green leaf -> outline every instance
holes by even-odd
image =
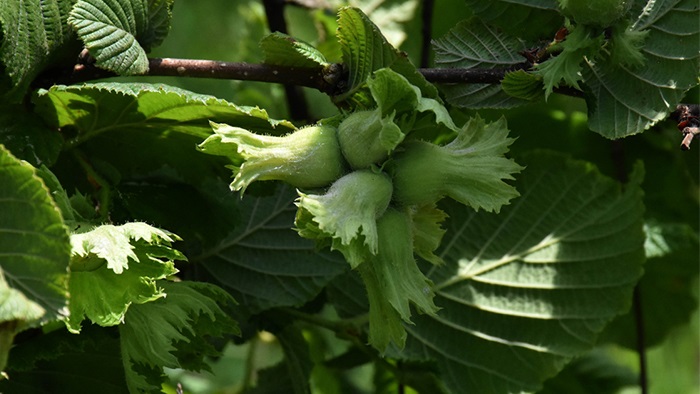
[[[308,43],[279,32],[275,32],[262,39],[260,45],[265,55],[265,64],[307,68],[321,68],[327,66],[328,63],[323,55],[315,48]]]
[[[563,18],[558,11],[556,0],[494,0],[490,1],[468,0],[466,2],[473,13],[483,21],[493,25],[509,33],[528,39],[539,39],[553,34],[563,23]]]
[[[234,125],[270,134],[284,134],[296,129],[290,122],[271,120],[265,111],[255,107],[241,107],[215,97],[198,94],[170,86],[133,83],[98,83],[78,86],[55,86],[48,90],[41,90],[34,100],[38,112],[51,126],[65,131],[68,138],[66,143],[73,148],[79,146],[86,155],[108,162],[119,170],[124,177],[152,172],[167,167],[175,169],[178,175],[193,184],[199,184],[206,174],[212,174],[211,158],[192,148],[211,134],[210,120]],[[226,162],[216,161],[222,165]]]
[[[67,316],[68,280],[68,264],[70,256],[70,241],[60,213],[44,184],[29,164],[18,160],[0,144],[0,277],[4,277],[2,289],[3,295],[19,303],[10,309],[1,308],[0,322],[16,321],[21,315],[25,316],[18,325],[24,326],[38,321],[29,318],[39,318],[39,308],[44,309],[41,318],[38,322],[42,324],[54,320],[63,319]]]
[[[593,346],[599,333],[611,319],[629,309],[633,289],[642,272],[641,266],[644,260],[642,216],[641,168],[637,168],[623,191],[618,183],[601,175],[591,164],[568,159],[561,155],[542,151],[520,160],[527,165],[516,185],[522,196],[498,215],[470,211],[458,204],[445,204],[450,220],[441,255],[447,264],[433,267],[427,275],[435,284],[435,303],[443,309],[435,316],[415,316],[415,326],[405,326],[408,334],[404,356],[434,359],[446,384],[452,391],[488,393],[536,391],[544,380],[556,374],[570,360]]]
[[[378,1],[374,0],[356,0],[349,3],[359,8],[374,22],[390,44],[398,49],[405,42],[411,32],[409,23],[414,22],[419,18],[416,11],[419,10],[419,0],[382,0]]]
[[[64,44],[69,43],[73,35],[66,21],[73,2],[69,0],[38,0],[16,1],[2,1],[0,8],[0,24],[2,28],[0,36],[2,40],[0,48],[0,62],[4,67],[3,74],[7,75],[9,81],[0,81],[0,86],[8,85],[7,89],[1,89],[0,98],[9,99],[18,99],[29,86],[30,82],[40,73],[54,55],[64,48]]]
[[[638,375],[625,366],[616,363],[614,359],[601,348],[597,348],[585,355],[573,361],[565,367],[563,371],[554,378],[545,382],[544,387],[538,394],[559,394],[564,392],[568,394],[615,394],[620,393],[623,388],[637,386],[639,381]]]
[[[2,269],[0,271],[0,374],[4,372],[13,340],[16,334],[29,323],[39,320],[45,313],[45,310],[38,304],[30,300],[21,292],[15,289],[9,287],[4,277]]]
[[[295,394],[305,394],[310,392],[309,380],[313,366],[310,356],[308,344],[301,330],[293,325],[289,325],[280,331],[275,333],[275,335],[279,341],[285,356],[283,363],[286,369],[291,382],[291,386]]]
[[[655,221],[650,221],[645,224],[645,231],[646,235],[645,248],[647,258],[661,257],[683,249],[697,247],[698,241],[698,235],[688,224],[666,223],[659,223]]]
[[[125,387],[124,373],[119,352],[119,339],[114,331],[94,326],[88,326],[78,335],[71,334],[66,330],[60,329],[42,333],[34,332],[30,340],[24,340],[13,345],[7,372],[9,379],[0,380],[0,391],[4,393],[16,393],[37,394],[51,392],[68,392],[75,393],[82,392],[88,387],[99,385],[99,392],[106,394],[124,394],[128,392]]]
[[[119,324],[132,303],[139,304],[153,301],[166,295],[156,284],[156,280],[163,279],[177,272],[174,266],[173,259],[185,260],[184,256],[175,250],[171,249],[170,244],[178,237],[143,223],[128,223],[120,226],[102,225],[82,234],[72,234],[71,239],[73,257],[71,261],[71,275],[69,285],[71,300],[69,307],[71,313],[66,326],[72,332],[79,332],[82,320],[86,317],[96,324],[103,326],[110,326]]]
[[[130,392],[148,392],[159,389],[162,383],[163,367],[197,370],[210,368],[204,357],[218,356],[218,352],[206,341],[210,338],[223,336],[225,334],[240,334],[237,324],[228,316],[230,305],[236,302],[225,291],[211,284],[192,282],[160,282],[158,284],[168,296],[151,303],[136,305],[129,309],[120,328],[121,348],[124,367]],[[157,376],[144,376],[144,370],[158,371]],[[161,380],[156,386],[151,382]]]
[[[389,115],[395,112],[397,117],[400,118],[404,115],[412,116],[416,112],[428,112],[433,114],[435,121],[430,123],[438,123],[443,125],[452,131],[459,131],[442,102],[432,98],[423,97],[420,89],[409,82],[407,78],[393,70],[388,68],[384,68],[374,72],[371,77],[367,80],[367,84],[374,100],[380,109],[383,116]]]
[[[697,84],[700,71],[699,53],[697,44],[700,39],[700,25],[696,22],[700,17],[700,9],[694,0],[662,0],[648,3],[644,9],[632,8],[638,13],[630,28],[634,32],[649,31],[641,51],[645,59],[645,66],[641,67],[624,66],[614,61],[614,57],[609,57],[604,60],[585,59],[583,67],[583,79],[587,87],[586,101],[588,106],[589,126],[592,130],[608,138],[619,138],[642,132],[667,117],[682,99],[686,91]]]
[[[388,43],[377,27],[363,12],[356,8],[346,7],[339,10],[338,29],[337,33],[343,56],[343,62],[348,72],[348,88],[346,92],[333,99],[338,103],[348,99],[361,103],[369,99],[368,97],[352,97],[366,81],[373,71],[383,68],[388,67],[402,75],[421,90],[423,96],[430,98],[437,98],[437,91],[434,86],[427,82],[406,57]]]
[[[142,240],[148,243],[157,243],[162,240],[172,244],[174,240],[172,235],[143,223],[127,223],[121,226],[103,225],[84,233],[73,234],[71,238],[72,252],[74,258],[71,264],[72,270],[83,270],[82,260],[91,260],[95,257],[99,260],[106,260],[107,268],[119,275],[129,268],[128,260],[140,261],[132,249],[135,247],[130,244],[132,239],[137,242]]]
[[[514,36],[509,35],[478,20],[473,19],[459,23],[444,36],[434,40],[433,45],[435,52],[435,62],[438,67],[445,68],[488,69],[511,67],[526,60],[518,53],[525,49],[523,42]],[[499,84],[453,84],[441,86],[448,102],[459,107],[470,108],[508,108],[524,104],[527,101],[510,96],[504,92]]]
[[[563,49],[558,55],[541,63],[536,66],[536,73],[542,76],[545,87],[545,96],[548,97],[552,92],[554,87],[558,87],[562,81],[569,86],[580,89],[578,82],[582,79],[581,72],[582,68],[581,63],[584,58],[595,59],[601,48],[604,42],[602,36],[599,31],[584,25],[576,27],[569,33],[564,41],[558,45]]]
[[[171,11],[173,0],[79,0],[72,9],[68,21],[95,59],[97,66],[121,75],[143,74],[148,71],[149,66],[146,53],[151,47],[160,44],[167,34],[170,26]]]
[[[516,71],[507,73],[501,83],[501,88],[510,96],[530,101],[535,101],[544,97],[542,82],[541,78],[523,70],[518,70]]]
[[[19,158],[27,161],[37,167],[43,164],[49,166],[53,165],[59,155],[63,142],[59,133],[49,128],[33,113],[26,110],[24,106],[16,105],[3,105],[0,109],[0,144],[4,144],[6,148]]]
[[[220,283],[243,305],[253,313],[280,306],[300,306],[314,298],[328,282],[349,267],[337,254],[316,251],[312,241],[302,239],[292,230],[296,210],[293,204],[296,194],[292,189],[284,187],[271,196],[257,197],[250,195],[243,197],[239,206],[241,217],[239,225],[235,228],[215,246],[204,250],[201,255],[190,258],[191,262],[196,263],[211,275],[212,279]]]
[[[695,231],[688,226],[675,223],[662,223],[648,220],[645,226],[646,235],[645,248],[648,260],[645,265],[645,272],[638,286],[645,323],[645,347],[650,348],[659,345],[679,326],[688,324],[698,307],[697,292],[697,279],[700,272],[700,239]],[[620,317],[607,327],[602,340],[611,341],[631,349],[637,349],[636,339],[628,334],[636,329],[635,315],[631,312]]]

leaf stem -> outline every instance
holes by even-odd
[[[636,341],[640,374],[639,375],[639,383],[641,390],[641,394],[648,394],[649,392],[647,373],[646,347],[645,346],[646,338],[644,323],[641,295],[639,284],[634,288],[633,297],[633,302],[634,318],[637,334]]]
[[[366,323],[369,320],[368,315],[361,315],[351,319],[335,320],[331,320],[320,317],[319,316],[306,313],[290,308],[281,308],[280,311],[286,314],[311,324],[328,329],[338,334],[345,334],[359,326]]]
[[[95,169],[82,152],[76,149],[71,150],[71,152],[74,157],[86,173],[87,179],[95,188],[98,195],[98,205],[97,210],[100,216],[101,222],[109,222],[109,214],[111,198],[111,187],[108,181],[101,176]]]
[[[281,312],[309,323],[335,332],[339,338],[345,339],[349,341],[361,351],[367,355],[376,362],[381,364],[396,376],[400,377],[400,371],[398,367],[379,355],[376,350],[367,344],[365,340],[362,340],[357,327],[366,324],[369,320],[368,314],[363,314],[351,319],[346,319],[335,321],[322,318],[316,315],[309,314],[290,308],[279,308]]]
[[[647,364],[646,359],[646,338],[643,314],[643,306],[638,282],[633,291],[633,316],[635,324],[636,338],[636,350],[638,354],[639,372],[639,385],[641,389],[641,394],[648,394]],[[615,169],[617,180],[623,185],[628,181],[625,152],[624,140],[616,140],[612,142],[611,157]]]
[[[253,379],[255,372],[255,354],[257,350],[258,344],[260,339],[256,336],[250,341],[246,358],[243,380],[239,393],[243,393],[247,391],[252,387]]]

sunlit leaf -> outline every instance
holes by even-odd
[[[123,322],[124,316],[131,304],[140,304],[153,301],[166,295],[155,282],[176,273],[173,260],[185,260],[184,256],[169,246],[177,237],[143,223],[127,223],[120,226],[102,225],[83,233],[71,235],[72,252],[69,288],[72,297],[69,305],[70,315],[67,325],[70,331],[79,333],[82,320],[86,317],[94,323],[103,326],[112,326]]]
[[[149,65],[146,53],[152,46],[156,46],[163,40],[169,29],[173,0],[79,0],[72,9],[68,21],[95,59],[97,66],[122,75],[142,74],[148,71]]]
[[[328,64],[323,55],[316,49],[308,43],[278,32],[275,32],[262,39],[260,44],[261,48],[265,54],[265,63],[275,65],[279,65],[295,67],[315,68],[319,68]]]
[[[455,391],[489,393],[536,391],[545,379],[554,375],[573,357],[591,348],[606,323],[629,308],[632,290],[641,274],[641,265],[644,260],[641,191],[639,187],[642,171],[638,168],[623,192],[616,182],[599,174],[591,164],[569,160],[562,156],[544,152],[521,159],[527,166],[516,185],[523,195],[496,215],[469,211],[456,204],[448,204],[445,211],[450,217],[441,255],[447,264],[431,268],[427,275],[435,284],[435,303],[443,309],[435,316],[416,316],[415,326],[407,326],[406,356],[435,359],[448,387]]]
[[[437,98],[437,91],[433,85],[428,83],[404,55],[390,45],[373,22],[359,9],[347,7],[339,10],[338,27],[338,37],[343,55],[343,62],[349,74],[347,92],[337,97],[337,102],[350,98],[364,83],[373,71],[383,68],[388,67],[401,74],[410,82],[421,90],[424,97]],[[369,100],[368,96],[361,98],[353,98],[354,101]]]

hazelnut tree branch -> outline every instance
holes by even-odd
[[[163,58],[151,58],[149,62],[149,71],[143,76],[169,76],[253,81],[300,86],[316,89],[331,96],[340,94],[345,83],[342,65],[332,64],[326,67],[308,68],[261,64],[207,60]],[[530,69],[530,63],[524,62],[515,66],[506,68],[484,69],[438,68],[422,68],[418,70],[429,81],[435,83],[469,83],[492,84],[500,83],[507,73],[519,69],[526,70]],[[52,70],[38,77],[34,84],[36,88],[47,88],[56,84],[68,85],[117,76],[113,73],[96,67],[88,59],[70,69]],[[684,134],[681,149],[688,150],[691,142],[700,132],[700,106],[692,104],[680,104],[669,117],[678,122],[678,128]],[[559,87],[555,92],[566,95],[582,98],[584,92],[568,87]]]

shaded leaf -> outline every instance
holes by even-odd
[[[504,92],[511,96],[530,101],[534,101],[543,98],[544,94],[542,84],[542,80],[537,76],[522,70],[519,70],[507,73],[501,83],[501,86]]]
[[[598,348],[568,364],[561,373],[554,378],[545,382],[544,387],[538,394],[559,394],[565,392],[569,394],[587,394],[591,393],[602,394],[616,394],[626,387],[637,386],[639,381],[638,375],[626,367],[616,363],[614,359],[601,348]]]
[[[275,195],[262,197],[247,195],[243,197],[239,206],[241,217],[240,224],[216,245],[205,250],[201,255],[190,258],[191,262],[200,264],[213,278],[231,292],[238,301],[253,313],[275,307],[286,306],[300,306],[315,297],[330,280],[348,268],[348,264],[336,254],[316,251],[312,241],[302,239],[292,229],[296,211],[293,202],[297,193],[286,187],[278,190]]]
[[[34,168],[27,163],[19,161],[0,144],[0,278],[4,276],[2,291],[7,300],[16,302],[12,308],[0,308],[0,322],[16,321],[23,316],[18,326],[24,326],[30,323],[36,323],[36,318],[41,317],[40,324],[67,317],[68,277],[68,263],[70,256],[70,242],[60,212],[40,178],[36,174]],[[43,313],[39,314],[39,309],[43,309]]]
[[[667,223],[647,222],[645,228],[647,235],[645,246],[648,260],[645,264],[645,272],[638,285],[645,324],[645,346],[649,348],[660,345],[676,327],[688,324],[698,307],[698,302],[696,294],[698,276],[700,272],[700,242],[696,232],[685,225]],[[635,331],[637,324],[635,314],[631,312],[618,318],[606,328],[602,340],[616,343],[631,349],[637,350],[636,338],[628,333]]]
[[[8,81],[3,81],[0,77],[0,87],[6,85],[7,89],[1,89],[0,97],[13,100],[19,98],[29,86],[30,82],[39,74],[55,54],[66,48],[65,44],[70,44],[73,34],[66,21],[72,5],[73,1],[69,0],[37,0],[17,1],[11,0],[2,2],[0,8],[1,42],[0,49],[0,62],[4,67],[3,73],[8,77]]]
[[[524,61],[524,57],[518,53],[526,48],[522,41],[478,20],[470,20],[459,23],[444,36],[434,40],[433,45],[436,55],[435,60],[437,67],[448,68],[486,69],[511,67]],[[445,92],[447,101],[454,105],[469,108],[507,108],[524,104],[528,101],[513,97],[503,92],[500,84],[445,84],[440,87]]]
[[[212,337],[219,337],[225,334],[239,334],[238,325],[227,314],[229,305],[236,302],[225,292],[212,284],[192,282],[158,282],[168,296],[157,301],[132,307],[125,317],[125,324],[120,326],[121,349],[128,386],[131,392],[157,391],[162,383],[163,367],[198,370],[209,368],[204,356],[215,356],[219,353],[206,341]],[[154,371],[154,374],[145,374],[144,371]],[[153,382],[159,382],[154,387]]]
[[[0,392],[7,393],[40,394],[59,392],[74,393],[85,392],[86,388],[99,387],[99,392],[106,394],[127,394],[124,372],[119,351],[119,340],[114,333],[97,326],[87,326],[80,335],[73,335],[63,328],[42,334],[36,333],[31,339],[18,342],[13,347],[7,372],[10,378],[0,381]]]
[[[636,32],[648,30],[648,35],[641,50],[645,60],[644,67],[635,67],[623,66],[610,57],[603,60],[585,59],[583,67],[583,80],[588,88],[586,97],[589,119],[589,128],[608,138],[618,138],[642,132],[666,117],[674,110],[688,89],[698,84],[698,76],[700,72],[699,52],[697,43],[700,39],[700,25],[696,22],[700,17],[700,8],[694,0],[665,0],[663,1],[649,1],[643,10],[638,10],[630,29]]]
[[[38,112],[51,126],[61,129],[66,135],[70,146],[81,146],[81,150],[90,157],[109,162],[126,177],[136,174],[140,176],[167,166],[176,170],[177,175],[192,184],[198,184],[209,174],[219,170],[225,162],[216,161],[215,170],[210,157],[197,151],[194,147],[211,134],[210,120],[235,125],[264,133],[283,134],[296,129],[290,122],[271,120],[265,111],[255,107],[241,107],[215,97],[198,94],[170,86],[135,83],[98,83],[78,86],[55,86],[48,90],[41,90],[34,100]]]
[[[310,392],[309,380],[313,366],[309,352],[309,347],[301,330],[293,325],[289,325],[280,331],[275,333],[275,335],[279,341],[284,353],[284,364],[291,381],[291,386],[295,394],[305,394]]]
[[[37,167],[43,164],[49,166],[53,165],[58,157],[63,142],[59,134],[46,126],[35,114],[28,111],[21,105],[3,105],[0,109],[0,144],[2,144],[17,157],[28,162]]]
[[[517,34],[523,38],[534,39],[542,38],[552,34],[563,24],[563,17],[559,14],[556,0],[495,0],[489,1],[467,0],[466,3],[473,13],[483,21],[498,27],[503,30],[513,34]]]
[[[554,375],[573,357],[591,348],[606,323],[629,308],[633,288],[641,273],[641,265],[644,260],[642,218],[641,168],[637,169],[623,192],[617,182],[603,176],[590,164],[571,160],[557,154],[540,152],[521,159],[527,166],[516,185],[522,196],[498,215],[468,211],[456,204],[445,205],[450,219],[441,255],[446,264],[432,267],[427,276],[435,283],[435,303],[443,309],[435,316],[416,316],[414,326],[405,326],[408,333],[405,356],[435,359],[448,387],[456,391],[491,393],[536,391],[545,379]]]
[[[163,40],[169,29],[173,0],[79,0],[72,9],[68,21],[95,59],[97,66],[122,75],[142,74],[148,71],[148,61],[146,53],[151,47],[159,44]]]

